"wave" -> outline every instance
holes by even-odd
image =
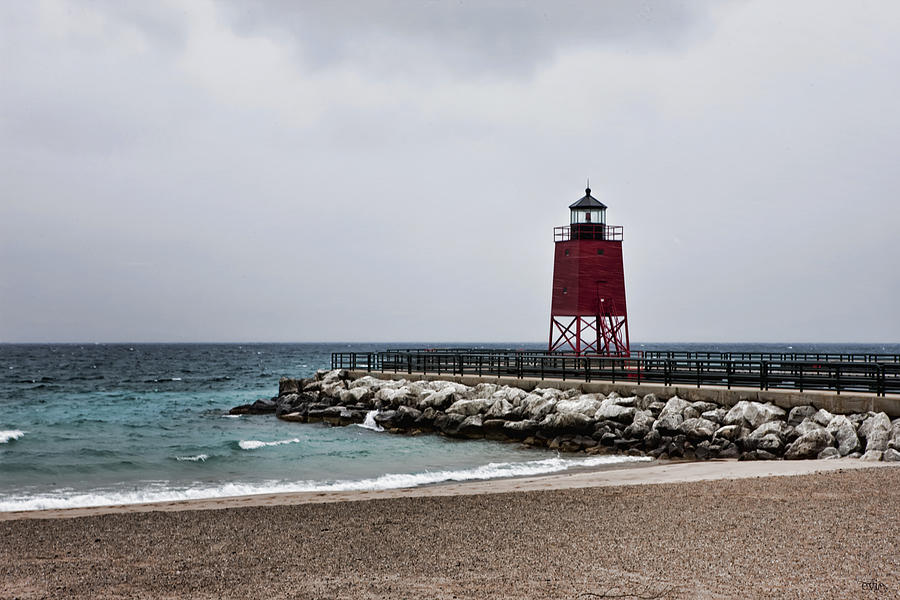
[[[149,484],[142,489],[130,489],[126,491],[105,489],[81,492],[69,490],[33,495],[0,495],[0,512],[84,507],[178,501],[279,493],[306,492],[329,492],[398,489],[454,481],[484,480],[520,476],[532,476],[563,471],[574,468],[607,465],[630,462],[652,461],[650,457],[635,457],[616,455],[608,455],[574,459],[554,458],[514,463],[493,463],[473,468],[430,472],[385,474],[375,478],[355,480],[241,483],[237,482],[218,485],[171,488],[164,482]]]
[[[18,430],[2,430],[0,433],[0,444],[5,444],[11,441],[14,441],[19,439],[25,435],[24,431]]]
[[[239,418],[243,415],[239,414],[224,414],[220,416],[223,418]]]
[[[297,438],[267,442],[255,440],[241,440],[238,445],[242,450],[251,450],[269,446],[274,446],[295,443],[299,443],[301,439]]]
[[[210,456],[206,454],[200,454],[195,456],[176,456],[175,459],[180,462],[184,461],[195,462],[205,462]]]
[[[384,431],[383,427],[377,424],[374,418],[377,413],[378,415],[379,410],[374,410],[367,412],[363,423],[357,423],[356,426],[378,432]]]

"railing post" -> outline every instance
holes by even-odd
[[[590,358],[586,357],[585,356],[584,362],[585,360],[585,367],[584,371],[585,379],[586,382],[590,382]]]
[[[798,371],[798,375],[799,391],[802,392],[804,391],[803,386],[803,367],[802,363],[800,363]]]
[[[767,390],[769,389],[768,376],[768,361],[762,361],[760,371],[760,389]]]
[[[562,380],[565,381],[566,379],[566,358],[562,356]]]
[[[727,382],[727,389],[731,390],[731,384],[733,368],[733,360],[728,360],[726,366],[727,372],[726,370],[727,376],[726,375]]]
[[[540,376],[542,380],[545,378],[545,357],[541,355],[540,360]]]
[[[836,391],[837,395],[840,395],[841,387],[841,365],[839,362],[836,366]]]
[[[372,363],[373,357],[372,353],[368,353],[367,356],[367,372],[371,373],[372,369]]]

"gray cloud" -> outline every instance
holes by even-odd
[[[626,225],[625,256],[632,339],[651,341],[691,340],[898,341],[900,322],[895,306],[900,289],[893,249],[898,229],[900,117],[894,105],[899,92],[900,28],[893,4],[866,11],[838,4],[566,4],[546,17],[531,5],[229,4],[145,5],[51,2],[0,6],[0,48],[9,59],[0,68],[0,340],[504,340],[542,340],[548,332],[553,225],[563,224],[588,175],[615,223]]]

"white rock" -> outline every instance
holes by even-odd
[[[712,421],[701,418],[691,418],[683,421],[679,428],[685,435],[694,440],[711,439],[717,430],[717,425]]]
[[[607,398],[601,402],[594,415],[595,419],[600,420],[611,419],[621,421],[632,421],[637,410],[633,407],[623,406],[615,403],[616,398]]]
[[[467,417],[477,415],[486,411],[491,405],[490,400],[482,399],[474,399],[470,400],[459,400],[453,403],[446,411],[447,414],[459,414]]]
[[[857,436],[856,431],[852,424],[846,416],[842,415],[835,415],[827,426],[826,430],[834,436],[838,446],[837,450],[840,456],[845,456],[860,449],[860,442]]]
[[[576,399],[568,400],[562,400],[557,403],[555,409],[556,413],[566,413],[573,412],[582,414],[588,417],[593,418],[601,404],[593,395],[585,394]]]
[[[818,424],[823,426],[827,426],[831,421],[833,419],[834,415],[828,411],[823,409],[819,409],[812,417],[812,420]]]

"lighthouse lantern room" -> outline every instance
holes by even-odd
[[[584,197],[570,205],[570,225],[554,228],[555,252],[549,347],[549,352],[625,357],[630,355],[626,306],[622,249],[623,230],[621,226],[606,225],[606,205],[592,196],[589,186]]]

